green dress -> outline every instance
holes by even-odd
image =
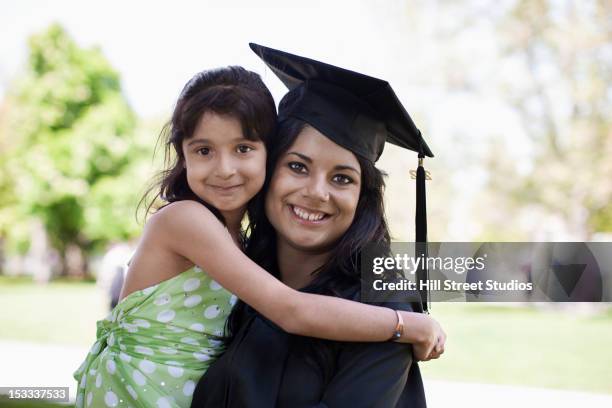
[[[236,298],[213,280],[198,267],[194,267],[174,277],[151,287],[131,293],[118,304],[105,319],[97,322],[97,339],[79,369],[73,375],[78,382],[76,407],[189,407],[195,386],[208,367],[224,349],[218,337],[223,335],[224,325]]]

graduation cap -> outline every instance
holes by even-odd
[[[373,162],[377,161],[382,153],[386,142],[417,152],[419,160],[416,177],[417,183],[416,228],[417,256],[426,255],[427,229],[426,220],[425,171],[422,164],[425,156],[434,157],[416,126],[387,81],[376,78],[297,55],[251,43],[250,47],[290,90],[279,103],[279,121],[291,117],[302,120],[315,128],[335,143]],[[427,278],[427,267],[417,270],[417,278],[420,282]],[[426,292],[421,291],[424,310],[428,309]]]

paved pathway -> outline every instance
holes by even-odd
[[[547,389],[483,384],[452,382],[430,380],[425,382],[429,408],[443,408],[447,407],[460,408],[488,408],[492,406],[500,408],[523,408],[552,406],[556,408],[574,408],[578,406],[593,408],[612,408],[612,395],[593,394],[580,392],[552,390]],[[83,347],[54,345],[45,345],[13,341],[0,341],[0,386],[69,386],[71,399],[75,397],[76,383],[72,377],[72,373],[79,365],[89,349]]]
[[[458,407],[473,408],[488,408],[492,407],[501,408],[540,408],[544,407],[567,408],[585,407],[594,408],[612,408],[612,395],[527,387],[455,382],[426,380],[426,389],[428,408]]]

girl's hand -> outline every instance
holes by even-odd
[[[404,334],[398,341],[412,344],[414,356],[417,361],[426,361],[439,358],[444,352],[446,338],[446,334],[437,321],[428,315],[414,312],[401,312],[404,322]]]
[[[426,358],[420,361],[428,361],[432,359],[436,359],[440,357],[444,352],[445,348],[446,335],[444,331],[441,329],[441,335],[437,340],[435,347],[427,357],[428,358]]]

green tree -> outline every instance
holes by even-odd
[[[32,36],[29,41],[29,60],[24,73],[10,88],[2,133],[4,166],[0,189],[10,189],[11,193],[1,203],[0,230],[4,230],[11,248],[23,251],[27,246],[27,226],[34,218],[42,223],[51,244],[61,254],[63,274],[82,274],[85,270],[83,253],[110,240],[125,239],[135,235],[134,211],[126,211],[121,204],[133,198],[140,186],[137,180],[131,179],[137,172],[139,160],[146,156],[144,146],[134,141],[136,118],[121,92],[119,75],[110,65],[99,49],[79,47],[60,25],[54,24],[42,33]],[[112,197],[115,192],[119,195],[116,208]]]
[[[478,142],[487,146],[487,151],[473,160],[484,166],[489,180],[487,187],[473,197],[475,212],[484,230],[479,239],[510,239],[559,238],[553,231],[561,231],[577,240],[589,240],[595,233],[612,231],[612,124],[609,117],[612,110],[612,55],[609,50],[612,37],[612,2],[600,0],[505,0],[493,7],[483,7],[482,2],[471,0],[454,1],[437,0],[438,12],[454,18],[441,18],[432,24],[437,30],[437,41],[447,47],[441,49],[440,58],[452,62],[446,81],[478,99],[495,100],[517,116],[519,132],[527,136],[525,144],[520,138],[524,153],[517,157],[507,148],[519,138],[503,141],[493,132]],[[548,231],[552,222],[556,227]]]
[[[612,109],[612,72],[609,45],[612,38],[612,25],[609,18],[612,8],[609,2],[594,0],[580,2],[568,0],[557,2],[542,0],[520,0],[515,3],[499,26],[504,52],[504,62],[520,61],[525,80],[523,87],[516,87],[509,83],[502,84],[509,100],[521,117],[524,129],[536,146],[533,170],[510,192],[517,202],[535,204],[566,221],[568,230],[577,238],[588,240],[594,232],[612,231],[612,166],[610,160],[612,149],[610,113]]]

